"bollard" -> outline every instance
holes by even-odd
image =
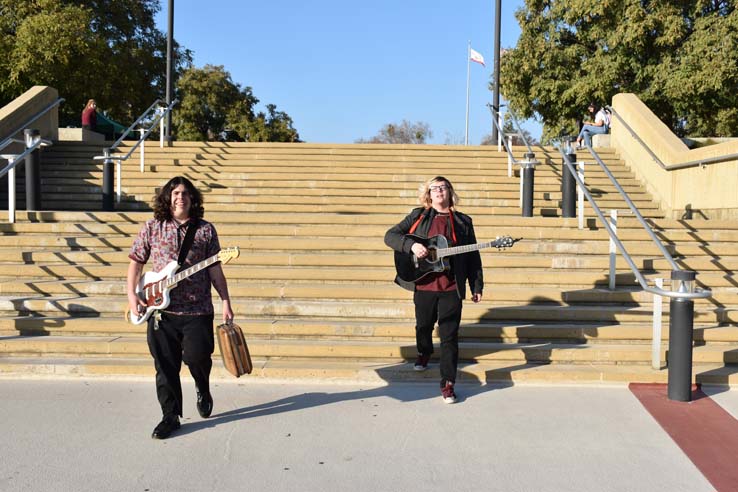
[[[570,171],[563,158],[562,159],[562,217],[576,217],[576,182],[574,176]],[[570,145],[568,146],[566,155],[572,164],[576,165],[576,155]]]
[[[533,217],[533,200],[534,182],[535,168],[537,163],[534,153],[524,153],[525,162],[523,162],[522,177],[523,186],[522,195],[522,217]]]
[[[694,300],[681,298],[670,298],[669,347],[667,360],[668,374],[668,399],[686,402],[691,401],[693,339]],[[692,271],[673,270],[671,274],[672,284],[672,290],[679,292],[693,292],[696,272]]]
[[[103,162],[103,174],[102,197],[102,207],[103,211],[114,211],[114,187],[113,183],[114,179],[114,166],[113,161],[110,157],[108,148],[104,152],[105,158]]]
[[[41,208],[41,192],[40,169],[40,149],[37,148],[25,158],[25,199],[27,211],[39,211]],[[24,129],[24,139],[27,150],[40,140],[40,131],[35,129]]]

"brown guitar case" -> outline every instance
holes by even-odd
[[[251,374],[253,367],[248,348],[241,328],[236,323],[230,322],[219,325],[216,330],[221,356],[226,370],[235,376],[239,377],[244,374]]]

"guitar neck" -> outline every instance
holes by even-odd
[[[496,245],[496,241],[492,241],[488,242],[445,248],[438,249],[436,253],[439,258],[449,256],[466,253],[487,248],[493,247]]]
[[[174,276],[167,280],[166,285],[167,288],[171,287],[175,285],[179,282],[187,278],[219,261],[218,258],[219,254],[216,254],[174,275]]]

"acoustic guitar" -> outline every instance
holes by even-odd
[[[446,236],[438,235],[428,238],[408,234],[405,236],[425,246],[429,253],[425,258],[419,258],[414,254],[395,252],[394,259],[398,277],[403,281],[415,283],[431,273],[438,273],[450,270],[450,262],[448,257],[488,248],[496,248],[500,250],[508,248],[521,239],[514,239],[509,236],[499,237],[489,242],[452,247],[448,247],[448,242]]]

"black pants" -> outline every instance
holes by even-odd
[[[158,399],[164,416],[182,415],[182,390],[180,376],[181,365],[184,360],[200,392],[209,392],[209,377],[212,366],[212,355],[214,348],[213,315],[177,315],[162,313],[157,328],[153,314],[148,322],[147,340],[150,352],[153,357],[156,371],[156,387]]]
[[[441,388],[448,381],[455,382],[458,362],[458,334],[462,311],[462,302],[456,291],[447,292],[415,291],[414,296],[416,323],[416,345],[419,354],[429,355],[434,352],[432,337],[434,326],[438,320],[441,353],[440,358]]]

